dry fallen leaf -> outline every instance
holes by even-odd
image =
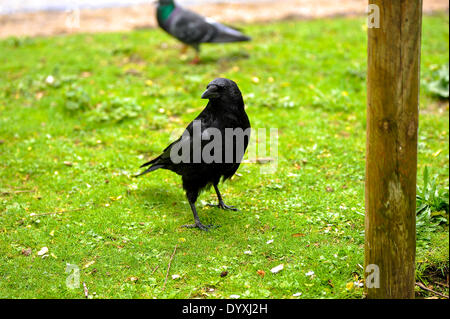
[[[271,272],[275,274],[281,271],[282,269],[283,271],[284,265],[282,264],[279,265],[271,269]]]
[[[30,255],[32,251],[31,248],[26,248],[28,249],[22,249],[22,255],[27,256],[29,256]]]
[[[328,285],[333,288],[334,288],[334,284],[333,284],[331,279],[328,280]]]
[[[261,270],[258,270],[257,273],[260,277],[264,278],[265,274],[265,271]]]
[[[85,269],[89,267],[95,263],[95,260],[93,260],[89,262],[84,265],[83,268]]]
[[[242,163],[251,163],[264,164],[269,163],[275,161],[275,159],[271,158],[264,158],[260,157],[262,158],[250,159],[242,161]]]
[[[46,254],[47,252],[48,254],[48,249],[47,247],[43,247],[37,254],[38,256],[42,256]]]
[[[442,151],[442,149],[439,149],[438,151],[432,154],[433,157],[437,157]]]

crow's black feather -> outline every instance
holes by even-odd
[[[181,175],[184,189],[194,214],[195,223],[194,227],[205,229],[208,228],[201,224],[195,208],[195,203],[201,191],[213,184],[219,200],[219,208],[231,208],[224,204],[218,188],[219,181],[231,178],[239,167],[250,138],[250,123],[244,105],[242,95],[236,83],[228,79],[218,78],[209,84],[203,98],[209,98],[209,102],[206,107],[196,119],[190,123],[181,137],[166,148],[161,155],[140,167],[151,166],[138,176],[160,169],[166,169]],[[194,162],[194,153],[197,149],[201,155],[206,147],[217,137],[213,133],[220,132],[220,152],[220,160],[211,162],[201,156],[198,162]],[[188,149],[188,162],[174,161],[172,150]],[[234,130],[236,138],[230,139],[226,133],[227,128]],[[232,161],[229,160],[230,151],[233,152]],[[227,147],[226,143],[231,141],[231,147]],[[196,144],[195,138],[199,138],[200,143]],[[199,125],[197,130],[194,125]]]

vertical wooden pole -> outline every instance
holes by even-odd
[[[366,176],[365,195],[366,212],[365,221],[365,266],[375,265],[379,271],[379,288],[373,287],[376,282],[372,276],[368,284],[368,273],[366,273],[366,298],[414,298],[416,234],[415,223],[417,159],[417,144],[419,101],[419,85],[422,15],[422,0],[369,0],[370,4],[377,5],[380,10],[380,21],[379,28],[368,28],[367,124]]]

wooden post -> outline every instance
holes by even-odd
[[[366,275],[366,286],[365,290],[367,298],[414,298],[416,234],[415,222],[416,200],[417,150],[419,100],[419,84],[422,16],[422,0],[369,0],[370,4],[379,6],[380,15],[379,28],[368,28],[367,120],[366,171],[365,200],[366,207],[365,226],[365,255]]]

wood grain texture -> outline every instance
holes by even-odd
[[[368,28],[367,121],[367,139],[365,201],[366,205],[365,228],[365,265],[376,264],[380,271],[380,288],[366,288],[366,298],[414,298],[416,234],[415,223],[416,197],[417,151],[418,116],[419,112],[419,86],[422,16],[422,0],[375,0],[368,3],[380,6],[380,28]]]

